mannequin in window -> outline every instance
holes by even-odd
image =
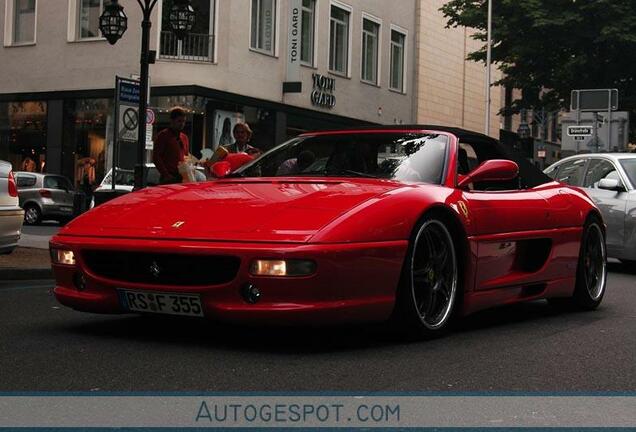
[[[21,167],[21,171],[31,172],[35,172],[36,170],[36,165],[32,158],[27,156],[23,161]]]

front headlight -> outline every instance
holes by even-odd
[[[257,276],[284,277],[296,277],[312,275],[316,270],[316,263],[308,260],[270,260],[260,259],[252,261],[250,268],[250,274]]]
[[[68,250],[58,249],[52,248],[50,251],[53,264],[57,264],[73,266],[76,264],[75,256],[73,251]]]

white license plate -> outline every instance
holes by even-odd
[[[119,294],[120,302],[125,309],[134,312],[139,312],[165,314],[187,316],[203,317],[203,311],[199,295],[141,291],[119,290]]]

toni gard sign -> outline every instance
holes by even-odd
[[[331,109],[335,107],[336,103],[335,88],[335,79],[320,74],[312,73],[313,89],[311,96],[311,101],[314,106]]]

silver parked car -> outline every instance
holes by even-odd
[[[578,155],[566,158],[546,168],[545,173],[554,179],[567,184],[582,187],[595,202],[602,212],[607,228],[607,250],[608,256],[618,259],[628,264],[636,265],[636,154],[630,153],[611,153],[606,154],[590,154]]]
[[[7,254],[12,252],[17,246],[18,241],[20,237],[24,212],[19,206],[19,202],[16,184],[12,170],[12,165],[4,161],[0,161],[0,254]]]
[[[32,173],[33,172],[16,172],[16,181],[18,190],[20,206],[24,209],[24,222],[28,225],[38,224],[41,220],[56,220],[61,222],[65,222],[71,219],[74,215],[74,207],[76,193],[69,179],[60,175]]]

